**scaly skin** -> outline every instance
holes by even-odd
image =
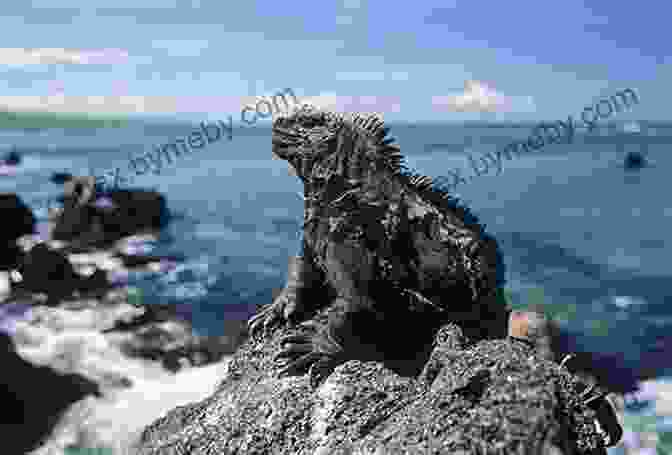
[[[388,130],[377,116],[341,115],[307,108],[275,121],[273,127],[273,153],[290,164],[304,184],[305,205],[304,220],[304,267],[318,270],[324,289],[297,305],[293,296],[305,293],[305,289],[287,289],[266,309],[249,322],[252,335],[276,325],[304,319],[299,332],[284,339],[284,347],[277,357],[285,362],[280,374],[297,375],[309,371],[312,385],[317,385],[339,364],[350,359],[392,361],[412,357],[442,321],[452,320],[460,323],[476,338],[505,336],[507,320],[504,306],[496,298],[496,289],[502,284],[503,262],[495,240],[489,236],[471,213],[445,192],[434,188],[430,178],[413,174],[404,167],[398,148],[386,137]],[[326,324],[316,319],[315,312],[329,306]]]

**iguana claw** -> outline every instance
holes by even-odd
[[[285,346],[275,357],[275,361],[281,361],[281,368],[278,372],[279,377],[300,375],[308,372],[310,379],[311,387],[315,388],[327,377],[339,362],[339,355],[342,351],[342,347],[329,334],[327,329],[314,333],[304,333],[296,334],[283,338],[280,343]],[[319,328],[316,323],[305,323],[304,328]]]

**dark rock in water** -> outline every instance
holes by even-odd
[[[26,254],[18,268],[23,278],[21,282],[15,285],[17,289],[38,293],[44,293],[48,295],[50,304],[54,304],[63,299],[71,296],[75,291],[90,292],[110,287],[105,272],[99,269],[93,275],[86,277],[78,275],[69,261],[61,252],[52,249],[43,243],[38,243]]]
[[[47,437],[62,413],[73,403],[82,399],[88,395],[101,396],[98,386],[84,377],[76,374],[60,374],[48,367],[37,367],[26,361],[15,352],[13,343],[6,334],[0,333],[0,363],[2,370],[0,377],[0,401],[3,405],[3,412],[0,418],[0,433],[2,437],[2,453],[11,454],[24,454],[36,448],[43,439]]]
[[[3,161],[5,165],[15,166],[20,164],[22,160],[21,156],[17,151],[13,150],[12,149],[5,157]]]
[[[100,219],[91,203],[95,201],[95,179],[91,177],[71,177],[64,182],[63,210],[56,220],[52,235],[54,239],[68,241],[72,241],[78,238],[89,243],[96,244],[105,240],[105,233],[102,228]]]
[[[93,178],[73,177],[65,174],[57,177],[56,181],[64,181],[63,211],[57,218],[53,232],[53,237],[58,240],[70,241],[77,244],[92,246],[106,246],[126,236],[148,231],[156,231],[166,226],[170,219],[170,215],[164,196],[154,190],[130,189],[116,189],[98,194]]]
[[[121,259],[124,266],[127,267],[137,267],[159,262],[164,261],[181,262],[185,260],[184,256],[171,255],[171,256],[142,255],[130,255],[122,253],[116,253],[114,257]]]
[[[23,253],[20,247],[14,243],[11,243],[0,246],[0,270],[9,270],[14,269],[17,267],[21,260]]]
[[[64,184],[64,183],[73,179],[73,175],[69,173],[63,172],[56,172],[54,173],[53,173],[50,179],[51,182],[57,184]]]
[[[638,169],[642,168],[646,166],[646,158],[641,153],[637,152],[629,152],[626,156],[624,162],[624,167],[627,169]]]
[[[580,378],[553,360],[543,318],[519,320],[519,340],[507,337],[509,312],[498,297],[503,265],[498,246],[468,210],[443,192],[432,188],[429,178],[407,173],[379,118],[341,115],[307,109],[273,122],[273,153],[291,163],[304,183],[306,203],[303,256],[291,262],[287,284],[273,302],[250,321],[251,337],[232,355],[226,376],[214,394],[202,401],[175,409],[145,429],[136,448],[144,455],[158,455],[188,446],[191,453],[327,455],[353,453],[383,454],[432,453],[471,454],[563,453],[568,455],[604,453],[604,438],[594,421],[606,417],[607,426],[616,437],[620,428],[600,396],[581,396],[589,390]]]
[[[17,195],[11,193],[9,194],[0,194],[0,215],[2,216],[3,222],[0,227],[0,270],[9,270],[15,268],[20,260],[21,256],[21,251],[15,242],[19,237],[35,233],[36,220],[31,210]]]
[[[170,216],[166,201],[164,196],[157,192],[152,190],[128,189],[116,189],[102,195],[111,198],[111,200],[118,208],[118,212],[110,212],[110,218],[109,222],[113,225],[118,225],[120,230],[128,235],[148,229],[153,230],[157,230],[166,226],[169,221]]]
[[[35,233],[35,228],[36,220],[31,210],[16,194],[10,193],[0,194],[0,214],[2,214],[3,222],[0,228],[0,240],[3,244],[9,242],[15,241],[21,236]]]

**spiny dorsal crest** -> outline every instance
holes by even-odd
[[[484,234],[485,226],[480,225],[477,217],[456,198],[446,190],[437,186],[435,181],[430,177],[414,173],[407,168],[398,146],[394,144],[394,138],[388,138],[389,128],[384,126],[382,115],[374,113],[337,113],[305,103],[301,108],[295,109],[291,114],[278,118],[274,123],[274,142],[281,142],[288,146],[293,146],[304,150],[315,163],[314,169],[329,173],[326,167],[332,167],[323,162],[331,155],[328,144],[337,139],[339,134],[349,135],[352,140],[358,143],[360,147],[341,151],[359,154],[354,159],[364,163],[375,163],[375,168],[385,167],[408,188],[417,192],[419,196],[433,204],[443,211],[456,212],[465,223]]]

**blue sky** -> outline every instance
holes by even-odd
[[[119,0],[104,2],[96,0],[37,0],[3,4],[2,26],[4,48],[0,49],[1,105],[11,109],[43,109],[60,112],[136,113],[195,119],[237,117],[242,105],[258,97],[291,87],[300,98],[335,106],[339,110],[383,111],[386,120],[497,120],[510,121],[564,118],[621,89],[636,88],[641,103],[619,118],[672,120],[667,110],[672,96],[667,82],[672,80],[668,22],[672,6],[662,1],[619,2],[591,1],[589,6],[577,0],[488,2],[482,1],[390,2],[360,0],[271,2],[267,1],[225,2],[221,0]],[[457,112],[450,100],[463,96],[466,81],[472,87],[486,87],[489,99],[503,101],[486,110],[480,103]]]

